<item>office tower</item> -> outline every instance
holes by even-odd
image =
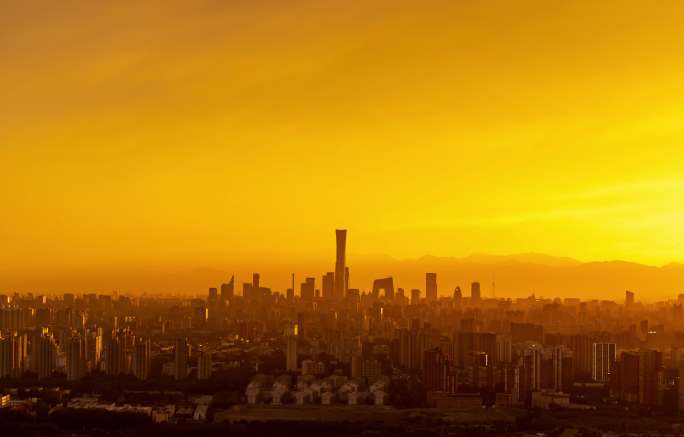
[[[399,342],[399,365],[405,369],[416,370],[422,369],[423,363],[423,354],[428,347],[428,339],[426,333],[421,329],[413,327],[410,329],[402,329],[397,331],[397,335]]]
[[[625,306],[629,307],[632,306],[633,306],[635,297],[634,293],[628,290],[626,291],[625,292]]]
[[[36,332],[33,337],[31,343],[30,366],[31,371],[37,374],[38,378],[44,378],[50,376],[56,367],[57,346],[52,335],[43,330],[42,332]]]
[[[175,343],[174,360],[174,378],[177,380],[186,379],[188,372],[188,360],[189,350],[186,338],[178,338]]]
[[[334,272],[327,272],[322,279],[322,297],[327,300],[333,299],[334,295],[334,289],[335,285],[334,280]]]
[[[211,352],[201,350],[198,357],[198,369],[197,376],[199,380],[206,380],[210,378],[212,373],[212,365],[213,367]]]
[[[661,372],[663,368],[662,352],[654,350],[641,350],[639,353],[639,403],[646,405],[657,405],[659,402],[658,390],[659,392],[659,380]]]
[[[426,300],[431,301],[437,300],[438,293],[437,286],[437,273],[426,273]]]
[[[215,304],[218,300],[218,289],[214,287],[210,288],[209,289],[208,298],[207,302],[210,304]]]
[[[231,278],[229,282],[221,285],[220,296],[221,302],[225,302],[233,298],[234,294],[234,276],[231,276]]]
[[[85,374],[86,369],[85,352],[85,345],[80,336],[74,336],[67,340],[65,347],[66,362],[67,380],[72,381],[80,380]]]
[[[481,292],[480,283],[478,282],[473,282],[471,285],[471,302],[476,303],[480,301],[481,297]]]
[[[454,290],[453,298],[456,305],[460,305],[462,301],[462,292],[460,287],[458,285]]]
[[[425,351],[423,360],[424,364],[423,369],[423,380],[425,388],[429,391],[445,391],[447,375],[449,368],[449,361],[439,348],[434,348]]]
[[[25,334],[20,335],[15,333],[0,337],[0,378],[20,377],[25,367],[27,358],[28,346],[28,340]]]
[[[124,342],[123,338],[118,335],[116,335],[103,341],[103,355],[102,359],[104,371],[107,375],[116,376],[126,372],[127,368],[126,363],[126,355]]]
[[[13,332],[22,330],[29,326],[29,322],[31,318],[30,310],[26,308],[4,308],[0,310],[0,331],[8,331]]]
[[[530,345],[524,352],[524,356],[523,360],[524,364],[526,380],[526,387],[530,392],[541,390],[541,362],[542,350],[539,345]]]
[[[298,325],[295,323],[289,326],[285,335],[286,339],[286,371],[296,371],[298,368],[298,353],[297,349],[298,331]]]
[[[496,360],[499,363],[512,363],[512,342],[510,336],[504,335],[496,335],[496,345],[497,349]]]
[[[564,346],[555,346],[549,349],[551,356],[552,365],[553,369],[553,390],[559,393],[563,392],[563,377],[564,373],[563,370]]]
[[[624,402],[635,403],[639,401],[640,392],[639,388],[640,384],[640,353],[636,352],[622,352],[619,363],[617,365],[617,374],[618,378],[617,382],[620,400]]]
[[[420,290],[418,289],[412,289],[411,291],[411,295],[410,304],[413,305],[418,305],[420,302]]]
[[[94,331],[86,331],[84,338],[85,346],[85,358],[87,365],[87,370],[91,372],[99,367],[101,361],[103,348],[103,337]]]
[[[335,299],[340,299],[344,297],[346,289],[346,285],[345,281],[346,271],[345,259],[346,255],[346,238],[347,230],[336,230],[336,253],[335,278]]]
[[[467,367],[473,365],[474,358],[478,357],[483,360],[483,366],[494,366],[497,354],[497,339],[495,334],[491,333],[482,333],[469,331],[471,332],[458,332],[455,338],[457,346],[456,349],[456,364],[461,367]]]
[[[133,375],[140,380],[145,380],[149,379],[151,371],[151,341],[148,339],[137,338],[135,344],[133,354],[133,361],[132,365]]]
[[[601,382],[607,382],[615,364],[616,358],[616,343],[593,343],[592,350],[592,377],[594,381]]]
[[[65,306],[71,306],[74,304],[75,298],[74,294],[70,293],[64,293],[63,296],[63,302]]]
[[[529,323],[517,323],[513,322],[511,325],[511,334],[513,343],[522,343],[528,341],[539,343],[544,343],[544,333],[543,326]]]
[[[313,301],[314,297],[315,289],[315,278],[309,277],[300,285],[300,296],[303,301]]]
[[[592,372],[592,365],[593,343],[589,336],[581,334],[572,335],[568,340],[568,347],[573,352],[575,367],[575,376],[584,376],[588,377]]]

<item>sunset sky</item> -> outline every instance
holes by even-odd
[[[387,254],[398,258],[537,252],[591,260],[622,259],[656,265],[684,259],[684,1],[564,1],[384,0],[40,1],[0,1],[0,272],[72,269],[195,268],[323,259],[333,264],[334,228],[348,228],[350,254]]]

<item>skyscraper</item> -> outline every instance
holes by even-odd
[[[149,339],[145,340],[138,338],[135,343],[133,357],[133,373],[135,377],[141,380],[145,380],[150,377],[151,363],[151,343]]]
[[[335,299],[340,299],[344,297],[346,289],[345,277],[346,275],[346,266],[345,262],[346,254],[346,237],[347,231],[338,229],[336,232],[336,255],[335,278]]]
[[[65,347],[66,362],[67,380],[72,381],[76,381],[80,379],[84,376],[86,368],[85,353],[85,344],[80,336],[74,336],[67,340]]]
[[[334,277],[335,277],[334,272],[327,272],[322,278],[322,295],[323,299],[332,299],[334,295],[334,286],[335,288]]]
[[[176,380],[186,379],[188,372],[188,346],[186,338],[178,338],[175,343],[174,360],[174,376]]]
[[[38,375],[39,378],[44,378],[50,376],[56,367],[57,346],[52,335],[43,330],[42,332],[37,332],[32,339],[31,344],[31,354],[30,358],[31,370]]]
[[[615,365],[616,357],[616,343],[593,343],[592,350],[592,379],[598,382],[608,382],[609,376]]]
[[[234,276],[231,276],[231,280],[227,283],[221,284],[220,297],[221,301],[225,302],[233,298],[234,292]]]
[[[437,273],[426,273],[426,299],[429,301],[437,299]]]
[[[295,322],[287,328],[286,336],[286,371],[296,371],[298,367],[297,359],[298,359],[297,343],[298,331],[298,326]]]
[[[481,293],[480,284],[479,282],[473,282],[471,285],[471,301],[474,302],[479,302],[481,297]]]
[[[104,358],[103,356],[104,369],[107,375],[118,376],[119,374],[126,373],[126,361],[125,342],[123,338],[118,335],[115,335],[104,342],[103,352]]]
[[[206,380],[210,378],[212,373],[212,361],[211,352],[203,350],[201,350],[198,357],[198,367],[197,376],[199,380]]]
[[[20,335],[16,334],[0,337],[0,378],[11,377],[19,377],[24,369],[27,355],[27,336],[24,334]]]
[[[315,287],[315,278],[311,277],[307,277],[304,282],[300,284],[300,296],[303,301],[313,301],[314,297]]]
[[[633,306],[635,297],[634,293],[628,290],[626,291],[625,292],[625,306]]]

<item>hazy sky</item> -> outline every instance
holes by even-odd
[[[492,253],[543,252],[588,260],[616,258],[658,264],[684,259],[684,1],[536,1],[412,0],[16,1],[0,2],[0,269],[173,268],[329,258],[332,266],[335,227],[348,227],[350,253],[381,253],[399,257]]]

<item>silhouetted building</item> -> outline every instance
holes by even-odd
[[[594,381],[601,382],[607,382],[609,378],[616,361],[616,343],[593,343],[592,352],[592,377]]]
[[[413,305],[418,305],[420,302],[420,290],[418,289],[412,289],[411,292],[410,304]]]
[[[149,340],[137,339],[134,346],[132,370],[135,377],[141,380],[145,380],[149,379],[151,370],[151,341]]]
[[[480,301],[481,297],[481,293],[480,284],[479,282],[473,282],[471,285],[471,298],[472,302],[476,303]]]
[[[336,230],[336,253],[335,278],[335,299],[342,299],[345,295],[347,285],[345,281],[346,271],[346,240],[347,230]]]
[[[80,336],[74,336],[67,340],[65,349],[66,361],[67,380],[72,381],[80,380],[85,374],[86,369],[85,352],[85,345]]]
[[[438,293],[437,286],[437,273],[426,273],[426,300],[431,301],[437,300]]]
[[[286,371],[296,371],[298,368],[298,347],[297,343],[298,339],[298,326],[296,323],[290,325],[287,330],[285,337],[286,343]]]
[[[175,343],[174,358],[174,378],[177,380],[185,379],[188,374],[188,361],[189,349],[187,339],[183,338],[178,338]]]
[[[635,297],[634,293],[628,290],[625,293],[625,306],[629,306],[627,307],[633,306],[635,301]]]
[[[221,284],[221,296],[220,294],[221,301],[225,302],[232,299],[234,295],[234,276],[231,276],[231,280],[227,283]]]
[[[334,276],[334,272],[327,272],[322,278],[322,295],[323,299],[327,299],[329,300],[335,297],[334,293],[335,287]]]
[[[206,380],[210,378],[212,374],[213,366],[211,352],[207,351],[201,350],[198,357],[198,369],[197,376],[199,380]]]

